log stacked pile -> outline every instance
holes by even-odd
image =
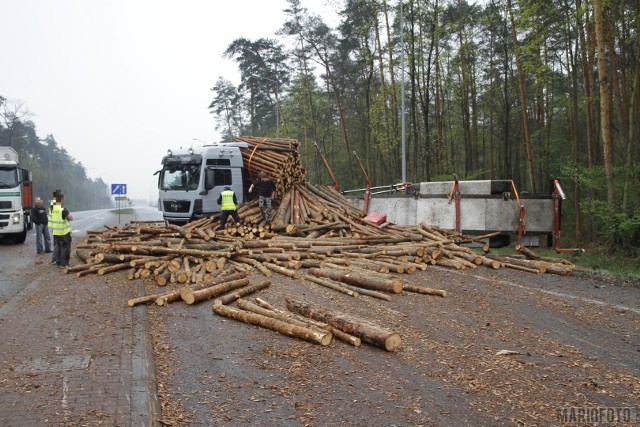
[[[240,272],[255,270],[268,277],[274,272],[295,278],[301,277],[300,268],[324,268],[369,271],[382,274],[396,273],[409,274],[417,270],[425,270],[430,265],[438,265],[459,270],[483,266],[497,269],[503,267],[538,273],[571,274],[574,266],[541,259],[523,259],[487,254],[479,255],[461,243],[476,241],[488,236],[472,237],[422,224],[410,227],[387,224],[380,226],[365,221],[363,213],[332,187],[310,184],[304,180],[305,171],[300,162],[298,141],[290,139],[245,137],[235,139],[248,145],[242,149],[243,160],[252,175],[265,171],[275,180],[278,194],[274,201],[275,212],[270,226],[262,222],[256,200],[239,206],[240,225],[229,221],[225,230],[219,230],[219,216],[215,215],[181,226],[158,223],[133,223],[122,229],[107,228],[105,232],[90,232],[86,241],[78,246],[78,254],[86,263],[66,270],[79,276],[90,274],[105,274],[126,269],[130,278],[151,278],[161,287],[170,283],[193,284],[212,279],[227,267]],[[340,280],[307,274],[310,282],[326,285]],[[342,292],[359,292],[346,288]]]
[[[241,150],[243,161],[246,166],[251,181],[255,180],[261,171],[267,174],[274,180],[277,189],[274,198],[278,199],[295,184],[304,182],[306,172],[300,161],[299,148],[299,143],[296,139],[274,138],[263,138],[248,136],[243,136],[235,139],[238,142],[243,142],[247,144],[249,148]]]

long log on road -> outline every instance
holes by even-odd
[[[346,333],[327,324],[321,327],[321,326],[310,325],[307,321],[299,320],[294,317],[295,314],[290,312],[284,312],[267,308],[246,300],[238,299],[235,304],[242,309],[284,321],[299,326],[312,329],[318,329],[321,331],[328,331],[332,333],[334,337],[349,344],[357,347],[361,345],[361,339],[352,335]]]
[[[402,282],[398,279],[389,279],[377,277],[363,273],[338,271],[325,268],[310,268],[308,273],[317,277],[323,277],[352,285],[358,286],[363,288],[370,289],[398,294],[402,292]]]
[[[287,309],[319,321],[324,322],[351,335],[358,337],[363,341],[382,348],[388,351],[394,351],[398,349],[401,344],[401,339],[398,333],[385,329],[366,320],[354,317],[347,314],[322,308],[322,307],[313,306],[306,302],[285,298]]]
[[[268,280],[264,280],[256,284],[246,286],[238,289],[228,294],[222,296],[214,300],[214,305],[225,305],[238,300],[246,296],[256,292],[260,290],[265,289],[270,286],[271,282]]]
[[[157,305],[163,306],[181,299],[183,293],[186,295],[195,291],[198,290],[210,287],[223,283],[246,278],[246,274],[242,273],[230,273],[205,281],[174,291],[159,295],[154,299]]]
[[[152,253],[156,253],[180,255],[188,255],[200,257],[218,257],[222,256],[228,258],[232,255],[230,251],[216,251],[189,249],[184,249],[161,247],[145,247],[144,251]],[[135,253],[141,250],[141,249],[134,246],[118,245],[113,245],[112,250],[116,252]]]
[[[219,315],[237,320],[250,324],[273,330],[282,334],[292,337],[302,339],[307,341],[325,346],[331,342],[332,336],[331,332],[326,331],[322,332],[303,327],[298,326],[276,319],[262,315],[242,310],[236,309],[222,304],[212,306],[212,311]]]
[[[403,290],[416,293],[446,297],[448,292],[445,290],[435,289],[418,285],[403,283]]]
[[[330,279],[323,278],[307,275],[302,278],[303,281],[307,280],[338,292],[344,293],[353,297],[358,297],[358,292],[348,288],[346,288],[342,282],[337,282]]]
[[[195,291],[191,291],[181,292],[181,298],[189,305],[214,297],[244,286],[249,285],[249,279],[245,278],[240,279],[218,284],[210,287]]]

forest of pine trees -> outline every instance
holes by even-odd
[[[108,185],[101,179],[92,179],[87,176],[87,172],[82,163],[71,157],[65,149],[57,143],[53,135],[49,135],[45,138],[40,138],[36,131],[36,124],[32,119],[32,115],[22,102],[9,102],[0,95],[0,146],[12,146],[18,153],[21,167],[31,171],[33,183],[33,196],[48,200],[52,198],[54,190],[62,188],[65,195],[65,206],[72,211],[108,208],[112,206]]]
[[[595,242],[634,251],[640,244],[640,70],[639,53],[640,0],[486,0],[473,3],[463,0],[345,0],[339,3],[339,23],[332,28],[320,17],[309,14],[299,0],[289,0],[279,32],[254,40],[241,38],[231,41],[224,55],[236,62],[242,79],[237,86],[220,76],[213,87],[210,109],[222,134],[227,138],[244,135],[289,137],[301,140],[310,181],[329,183],[315,144],[327,158],[343,189],[363,187],[365,183],[353,155],[357,152],[376,186],[402,182],[402,138],[405,134],[406,181],[413,182],[459,179],[513,179],[521,192],[550,192],[551,179],[559,178],[567,195],[563,208],[564,236],[577,244]]]

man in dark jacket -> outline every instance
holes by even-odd
[[[35,200],[35,206],[32,210],[32,220],[35,226],[36,236],[36,248],[38,254],[47,253],[51,253],[51,241],[48,226],[48,214],[41,198],[37,197]],[[43,245],[43,238],[44,240],[44,248]]]
[[[272,207],[272,197],[273,193],[276,189],[275,183],[264,172],[260,172],[259,177],[249,188],[249,193],[251,193],[255,190],[258,195],[258,202],[262,219],[264,221],[268,224],[270,224]]]

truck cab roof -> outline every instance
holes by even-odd
[[[196,147],[173,149],[168,150],[167,154],[162,160],[163,165],[172,164],[200,164],[204,161],[207,166],[215,166],[222,165],[236,167],[242,167],[242,157],[240,149],[244,148],[248,148],[248,144],[243,142],[230,142],[224,143],[205,145]],[[222,159],[226,160],[221,163]]]

